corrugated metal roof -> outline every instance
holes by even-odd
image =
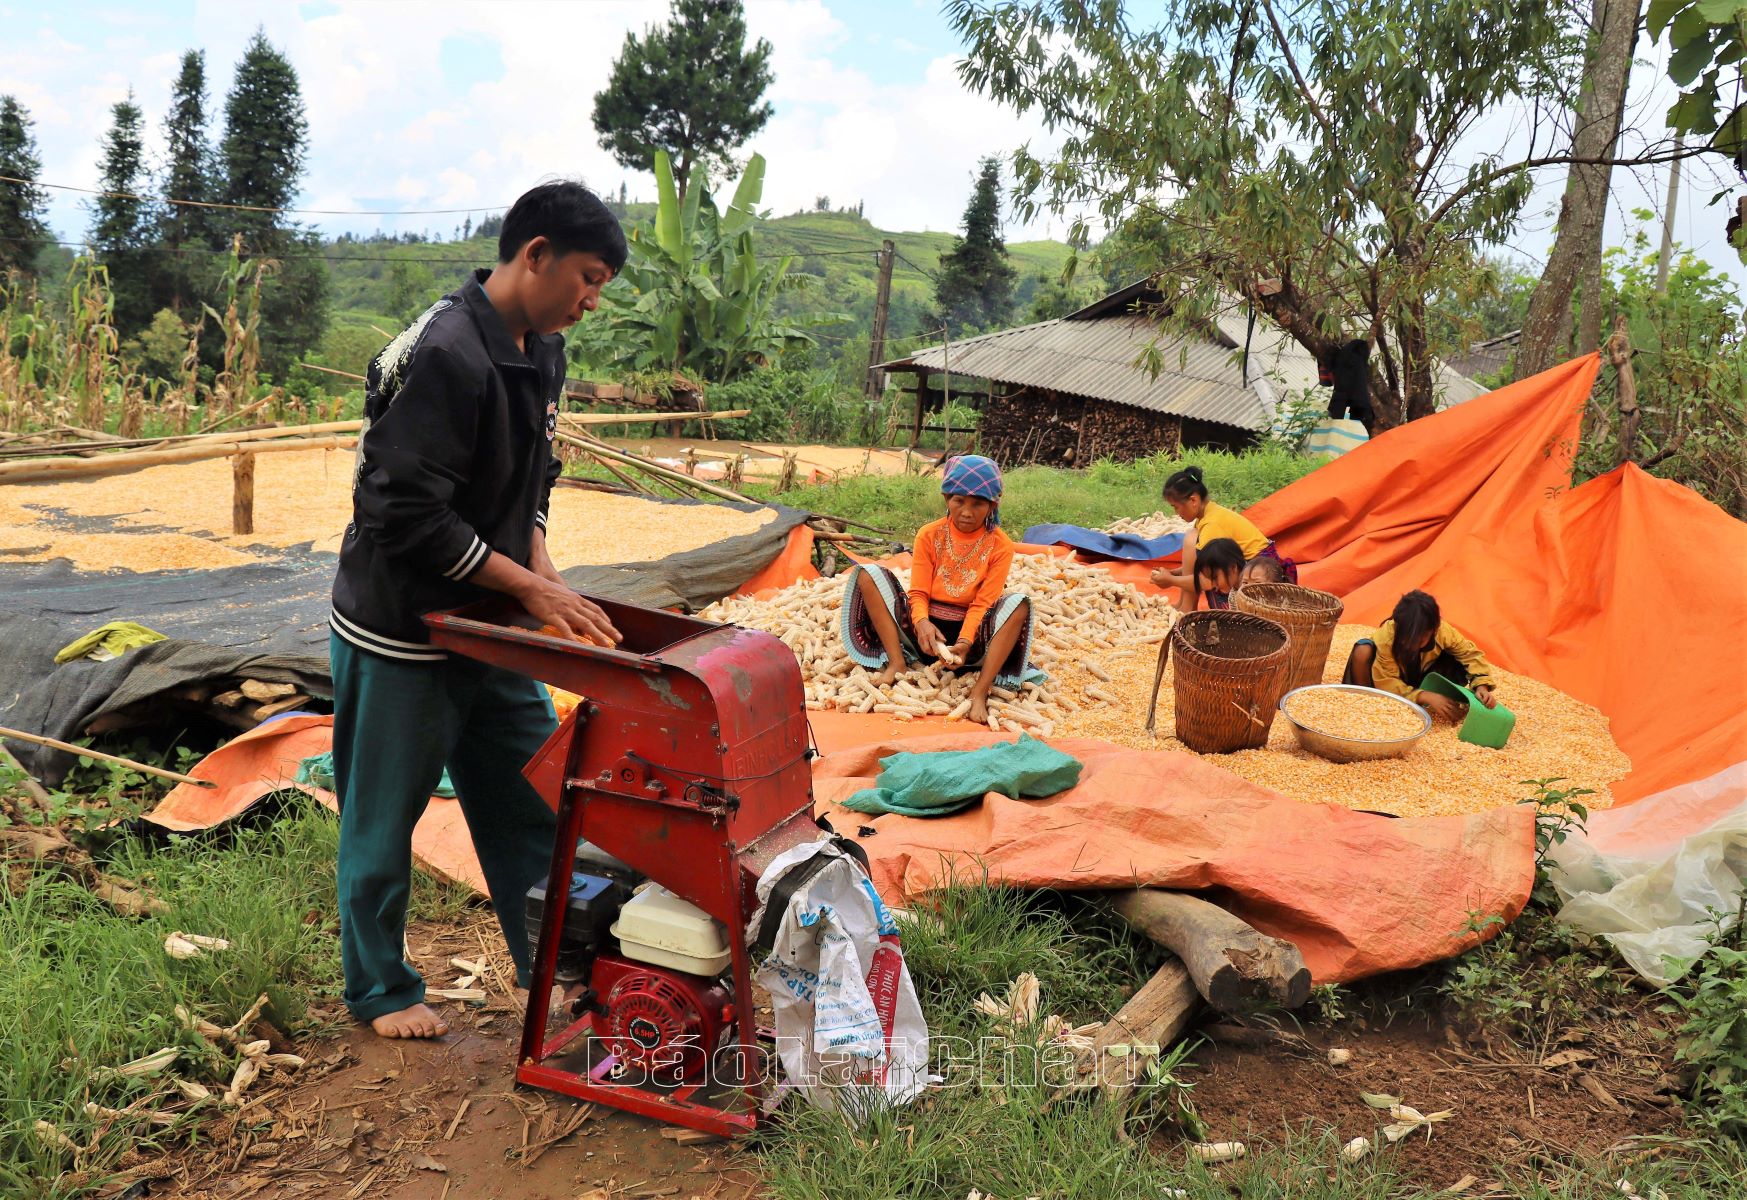
[[[1038,387],[1261,432],[1270,429],[1277,399],[1304,395],[1319,388],[1318,361],[1276,322],[1259,312],[1251,330],[1247,305],[1235,298],[1216,312],[1205,339],[1160,333],[1157,321],[1131,310],[1137,302],[1159,299],[1156,287],[1143,279],[1064,318],[1015,328],[934,347],[880,365],[882,369],[926,368],[1016,385]],[[1436,371],[1440,408],[1485,394],[1487,389],[1441,363]],[[1139,361],[1155,338],[1162,369],[1155,378]],[[1248,334],[1248,369],[1240,360]]]
[[[1088,319],[1063,319],[1024,326],[931,348],[882,365],[886,369],[921,367],[1011,384],[1037,387],[1258,431],[1268,429],[1272,412],[1255,390],[1244,386],[1232,350],[1213,342],[1160,334],[1156,323],[1140,315],[1127,314]],[[1157,337],[1162,368],[1156,377],[1138,361]]]

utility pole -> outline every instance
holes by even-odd
[[[883,394],[885,381],[882,372],[875,370],[876,365],[884,360],[892,274],[895,255],[895,245],[892,239],[884,239],[878,256],[879,271],[875,306],[870,341],[869,365],[864,385],[864,392],[869,399],[875,399]]]
[[[1679,192],[1681,161],[1677,156],[1669,162],[1670,174],[1667,192],[1662,236],[1658,260],[1655,289],[1658,294],[1666,294],[1667,281],[1670,270],[1673,242],[1674,224]],[[1678,151],[1684,149],[1684,138],[1677,138],[1676,147]]]

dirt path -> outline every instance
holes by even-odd
[[[213,1129],[213,1150],[181,1152],[161,1164],[177,1178],[156,1183],[151,1194],[187,1200],[243,1200],[297,1197],[303,1200],[627,1200],[660,1197],[741,1200],[757,1186],[748,1158],[727,1141],[682,1145],[662,1135],[669,1127],[601,1106],[515,1086],[512,1078],[522,1015],[501,983],[508,958],[498,949],[481,984],[491,993],[484,1007],[441,1004],[452,1031],[437,1042],[387,1041],[351,1024],[339,1038],[299,1047],[311,1063],[296,1079],[258,1097],[230,1126]],[[481,957],[480,946],[497,947],[495,925],[487,914],[457,924],[416,929],[408,936],[413,960],[435,988],[448,984],[450,956]]]

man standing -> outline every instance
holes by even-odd
[[[335,779],[341,810],[338,887],[346,1004],[384,1037],[437,1037],[448,1027],[424,1002],[424,981],[402,957],[414,827],[447,766],[522,987],[530,975],[524,920],[524,893],[546,873],[555,833],[554,814],[520,773],[556,725],[546,690],[529,679],[433,648],[421,617],[499,592],[512,596],[534,617],[567,633],[616,643],[620,637],[602,610],[564,584],[545,547],[550,491],[561,469],[551,449],[564,375],[563,330],[596,308],[600,290],[626,262],[626,239],[616,219],[596,195],[578,183],[554,182],[527,191],[504,217],[497,264],[438,301],[384,349],[369,369],[351,523],[345,533],[333,595],[330,648],[335,694]]]

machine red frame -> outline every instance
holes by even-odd
[[[808,728],[799,665],[787,647],[769,634],[598,599],[624,638],[619,647],[601,647],[541,633],[537,621],[506,598],[426,616],[435,646],[540,680],[584,697],[523,772],[556,811],[559,825],[546,895],[567,896],[579,838],[584,838],[723,922],[730,934],[737,1045],[728,1049],[737,1084],[726,1105],[705,1083],[666,1088],[611,1081],[609,1060],[582,1073],[550,1062],[596,1026],[590,1013],[549,1037],[545,999],[552,989],[565,905],[546,904],[516,1072],[517,1081],[708,1132],[732,1136],[755,1129],[768,1083],[758,1040],[745,928],[756,907],[755,882],[777,854],[822,835],[813,818]]]

